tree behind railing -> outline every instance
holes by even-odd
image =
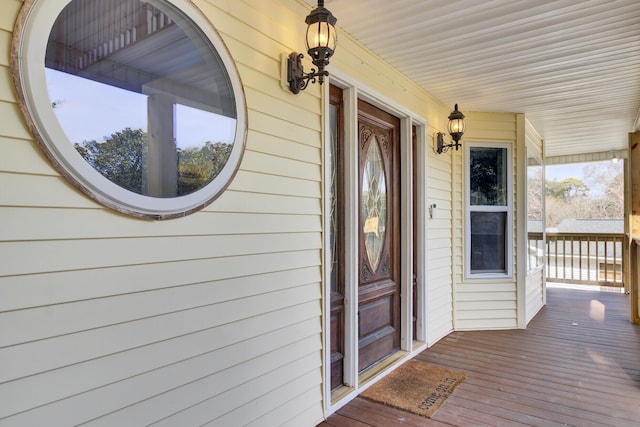
[[[622,247],[624,234],[590,233],[546,233],[546,274],[547,280],[553,282],[585,284],[618,287],[623,287],[624,271]],[[542,233],[529,233],[529,248],[539,248],[543,239]]]

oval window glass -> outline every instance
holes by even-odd
[[[369,261],[374,271],[376,271],[381,257],[386,233],[387,209],[386,181],[384,173],[384,166],[381,153],[377,139],[373,137],[367,152],[364,168],[362,182],[362,216],[363,230],[365,241],[365,246]]]
[[[241,85],[233,64],[217,34],[203,22],[199,25],[182,10],[192,7],[179,0],[52,0],[60,6],[44,46],[44,83],[48,97],[47,106],[35,95],[28,95],[42,116],[35,119],[36,125],[43,134],[43,143],[56,164],[66,169],[62,172],[96,199],[124,212],[157,218],[180,216],[206,206],[225,188],[237,169],[243,148],[246,123]],[[46,18],[43,11],[24,26],[27,30]],[[26,68],[35,67],[31,61],[24,59],[21,65]],[[33,6],[36,13],[45,8]],[[63,142],[58,137],[58,131],[64,135]]]

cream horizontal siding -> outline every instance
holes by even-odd
[[[0,47],[0,53],[2,56],[0,59],[0,65],[4,65],[8,66],[10,63],[10,54],[9,56],[11,34],[13,30],[14,20],[15,16],[17,16],[19,8],[23,5],[21,0],[8,0],[3,3],[3,12],[0,23],[0,40],[2,43],[2,47]]]
[[[105,225],[116,232],[110,238],[131,238],[158,237],[158,227],[156,223],[150,222],[131,223],[125,217],[115,217],[107,211],[95,210],[88,212],[62,208],[45,208],[28,210],[18,207],[6,207],[2,215],[11,223],[21,220],[30,225],[27,229],[17,229],[8,227],[3,232],[3,239],[9,241],[20,241],[70,239],[99,239],[104,236],[104,231],[97,228],[95,224]],[[310,231],[320,231],[320,224],[316,215],[302,213],[275,213],[231,212],[213,212],[190,217],[183,222],[190,225],[192,237],[201,239],[213,235],[246,235],[258,233],[304,233]],[[162,237],[186,238],[179,222],[162,227]],[[55,222],[60,226],[54,229],[47,222]]]
[[[11,31],[13,28],[15,15],[16,17],[22,4],[22,0],[5,0],[2,7],[4,12],[0,16],[0,30]],[[0,60],[0,63],[7,58],[2,57]]]
[[[453,330],[453,301],[452,278],[452,228],[451,159],[451,155],[436,155],[430,145],[433,144],[433,135],[427,138],[427,153],[430,157],[428,163],[428,174],[427,178],[428,194],[427,206],[436,205],[434,218],[429,219],[428,228],[427,254],[428,258],[427,263],[428,270],[427,289],[429,315],[428,332],[428,345],[432,345]]]
[[[457,286],[456,301],[456,330],[498,329],[512,328],[516,327],[516,294],[514,285],[510,283],[497,284],[485,283],[477,283]]]
[[[7,264],[3,270],[6,276],[25,274],[32,272],[41,273],[58,271],[100,268],[141,264],[175,262],[210,258],[240,256],[247,254],[254,254],[274,252],[288,252],[312,248],[319,249],[320,245],[318,233],[275,233],[270,235],[227,235],[205,236],[185,236],[166,238],[89,239],[83,240],[4,242],[0,251],[0,256]],[[26,259],[30,259],[30,264],[24,265]]]
[[[466,112],[466,130],[463,141],[507,142],[512,144],[513,187],[514,213],[513,247],[512,248],[514,267],[512,279],[467,279],[464,274],[465,252],[465,199],[464,179],[466,158],[461,154],[455,155],[454,176],[454,229],[455,301],[455,330],[500,329],[517,328],[517,288],[516,284],[517,270],[517,219],[516,195],[518,190],[516,183],[517,172],[516,115],[503,113],[486,113]]]
[[[15,98],[9,65],[11,32],[22,1],[7,0],[0,14],[0,197],[1,228],[0,251],[0,425],[72,425],[90,421],[96,425],[196,424],[229,425],[314,425],[322,419],[321,318],[321,104],[318,91],[295,96],[282,89],[280,79],[280,53],[296,48],[306,9],[289,1],[194,1],[222,35],[241,74],[247,101],[249,130],[246,149],[238,173],[226,192],[203,211],[183,218],[158,222],[141,220],[118,214],[86,198],[52,168],[28,131]]]
[[[171,288],[143,293],[129,294],[62,304],[53,309],[47,306],[2,313],[0,319],[4,332],[0,341],[0,346],[7,347],[48,338],[81,332],[111,325],[160,316],[167,313],[173,313],[174,317],[187,318],[200,312],[212,319],[227,310],[237,310],[244,300],[248,305],[255,301],[258,305],[277,298],[299,298],[296,292],[311,292],[310,284],[305,287],[298,283],[293,284],[282,281],[295,275],[280,272],[265,275],[260,287],[252,285],[250,278],[223,280],[213,283],[190,285],[182,289]],[[7,369],[21,360],[8,360],[3,358],[7,375],[14,375],[19,366],[12,370]],[[313,269],[301,269],[296,272],[299,276],[312,277],[311,273]],[[236,286],[245,288],[234,292],[225,291],[225,286]],[[82,323],[78,323],[78,319],[91,314],[91,318],[84,319]],[[52,360],[43,361],[49,368]],[[73,358],[80,358],[79,354],[74,354]],[[18,352],[17,348],[8,352]],[[222,295],[210,295],[215,292]],[[216,305],[225,303],[223,307]]]
[[[32,137],[27,128],[23,123],[23,117],[18,106],[8,102],[3,98],[0,102],[0,114],[3,119],[3,128],[0,133],[0,137],[27,139],[31,139]],[[6,94],[7,97],[13,97],[13,93]],[[2,64],[0,67],[6,67]]]
[[[268,284],[268,273],[282,274],[291,281],[297,272],[290,271],[293,265],[298,269],[312,269],[317,277],[317,258],[320,252],[316,250],[300,251],[238,256],[231,258],[201,259],[180,262],[176,264],[168,263],[150,264],[70,271],[51,272],[34,275],[7,276],[0,278],[0,292],[5,298],[0,299],[0,310],[8,311],[118,295],[133,294],[158,289],[165,289],[232,279],[236,279],[239,283],[229,282],[230,289],[222,288],[225,293],[235,293],[236,297],[242,297],[234,287],[241,285],[243,280],[252,286],[239,289],[250,294],[261,287],[253,278],[260,277]],[[150,276],[154,276],[154,281],[146,280]],[[303,272],[306,277],[311,271]]]
[[[267,373],[263,373],[264,364],[258,365],[256,375],[258,379],[251,384],[244,384],[224,394],[199,403],[192,407],[156,423],[159,426],[167,426],[184,425],[195,421],[198,425],[205,424],[222,426],[237,425],[245,425],[251,422],[258,424],[263,420],[256,420],[256,414],[267,413],[284,398],[289,401],[307,390],[320,388],[320,358],[315,354],[295,361],[284,360],[285,363]],[[309,364],[315,364],[317,368],[315,372],[308,373]],[[238,401],[242,405],[229,412],[229,405],[238,405]],[[319,348],[315,348],[315,353],[319,353]]]
[[[19,140],[17,135],[9,135],[7,136],[0,136],[0,169],[3,174],[15,173],[33,175],[40,175],[58,177],[58,174],[52,166],[44,159],[44,155],[40,152],[34,142],[30,140]],[[43,158],[39,161],[32,160],[40,156]],[[4,125],[1,129],[7,131]],[[5,179],[10,177],[5,175]]]
[[[8,99],[13,92],[13,85],[12,81],[11,70],[8,64],[0,64],[0,94],[2,94],[2,99]],[[7,104],[2,107],[8,109],[13,107],[13,105]],[[2,34],[4,30],[0,30],[0,34]]]
[[[150,337],[139,342],[132,342],[129,349],[107,353],[114,350],[103,343],[104,355],[97,355],[82,362],[14,380],[11,392],[2,394],[4,404],[1,416],[6,416],[8,410],[27,409],[31,406],[45,405],[38,411],[51,414],[65,406],[56,402],[61,399],[71,399],[71,404],[85,401],[93,406],[100,405],[109,412],[120,409],[117,402],[111,402],[116,394],[121,394],[130,389],[131,403],[138,402],[175,388],[209,376],[218,371],[255,358],[258,362],[261,355],[275,349],[270,342],[277,334],[284,335],[279,339],[293,342],[300,340],[315,321],[309,318],[317,314],[319,310],[318,303],[308,303],[296,308],[281,308],[271,303],[274,313],[247,318],[232,324],[216,326],[184,335],[177,334],[170,340],[172,329],[154,334],[152,330],[165,326],[164,319],[157,319],[139,327],[148,329]],[[82,335],[65,338],[65,344],[80,352],[83,358],[89,351],[77,346],[83,342]],[[106,331],[99,337],[118,341],[117,327],[112,327],[112,334]],[[75,420],[60,424],[66,425],[78,423],[91,414],[72,414]],[[188,375],[180,376],[182,369],[192,369]],[[66,357],[65,363],[69,363],[71,356],[60,353],[60,358]],[[37,345],[33,350],[46,350],[46,345]],[[99,391],[83,397],[82,392]],[[278,325],[277,333],[271,330],[272,325]],[[174,392],[173,399],[180,399],[179,393]],[[220,383],[218,387],[227,387],[229,383]],[[139,394],[131,394],[137,388],[141,390]],[[24,414],[22,419],[35,419]],[[111,395],[107,402],[99,401]],[[166,321],[189,319],[174,318]],[[238,356],[237,351],[242,351],[242,358]],[[52,353],[52,358],[58,358],[56,353]],[[146,332],[142,329],[138,338]],[[20,418],[10,420],[17,423]],[[27,355],[27,361],[34,358]],[[265,369],[272,368],[265,363]],[[152,413],[148,417],[158,417]],[[231,322],[237,319],[232,315]],[[204,397],[195,395],[194,399]]]
[[[544,269],[539,269],[527,275],[526,313],[526,321],[527,323],[533,319],[533,318],[544,305]]]

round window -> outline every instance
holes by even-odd
[[[30,127],[47,155],[62,174],[89,196],[116,210],[140,217],[160,219],[182,216],[198,210],[209,204],[226,188],[239,166],[246,138],[246,108],[241,83],[233,62],[220,37],[207,20],[186,0],[26,0],[22,10],[14,40],[14,75],[19,99]]]

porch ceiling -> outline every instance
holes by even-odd
[[[546,141],[546,156],[555,156],[614,150],[627,148],[628,132],[637,130],[640,107],[640,4],[635,0],[376,0],[326,0],[325,5],[338,19],[338,26],[447,105],[459,104],[461,111],[505,112],[523,112]],[[315,6],[315,0],[306,0],[309,5]]]

